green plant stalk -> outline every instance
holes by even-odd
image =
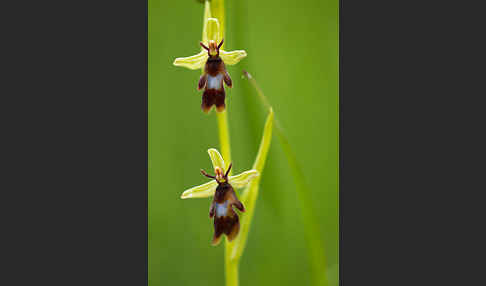
[[[242,215],[240,233],[234,241],[230,243],[225,237],[225,277],[227,286],[238,286],[239,282],[238,271],[239,265],[239,261],[245,246],[258,194],[260,176],[253,180],[245,190],[241,197],[242,202],[246,205],[247,214]],[[219,39],[224,39],[225,27],[225,17],[224,0],[214,0],[210,2],[205,1],[203,39],[205,39],[206,24],[208,18],[217,18],[219,23]],[[273,125],[273,111],[271,108],[265,126],[262,139],[253,168],[261,174],[264,166],[270,145]],[[220,113],[216,113],[220,144],[220,148],[224,162],[231,162],[231,154],[229,130],[227,111],[224,111]]]
[[[228,122],[226,109],[225,111],[216,114],[217,120],[218,130],[219,134],[220,148],[223,158],[225,162],[231,162],[231,156],[230,139]]]
[[[302,217],[304,224],[305,235],[308,245],[308,250],[312,268],[313,278],[315,285],[328,286],[327,270],[326,263],[325,252],[319,229],[318,221],[310,193],[310,188],[306,181],[304,174],[282,128],[277,118],[275,119],[276,134],[278,138],[288,162],[296,187],[301,207]],[[243,71],[245,77],[255,89],[261,101],[266,108],[272,108],[268,100],[254,78],[248,72]]]
[[[220,142],[220,149],[225,162],[231,162],[231,154],[228,118],[226,110],[216,115]],[[231,260],[230,256],[233,248],[233,243],[228,241],[225,237],[225,274],[226,286],[238,286],[239,282],[238,265],[238,261],[234,260]],[[211,17],[217,18],[220,24],[220,38],[224,40],[225,30],[225,13],[224,0],[214,0],[209,2],[210,12]],[[208,0],[204,5],[208,6]]]

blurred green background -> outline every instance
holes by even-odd
[[[226,0],[226,25],[225,50],[244,49],[249,55],[236,66],[228,67],[234,87],[226,92],[234,172],[244,171],[251,167],[258,148],[266,114],[249,82],[241,77],[243,68],[250,72],[268,97],[312,188],[312,193],[325,245],[329,276],[332,285],[337,285],[339,233],[338,168],[338,74],[339,68],[338,41],[338,1]],[[180,195],[185,189],[208,181],[199,172],[200,167],[212,172],[207,150],[211,147],[220,148],[214,111],[208,116],[200,110],[201,93],[195,89],[201,72],[172,66],[174,58],[193,55],[200,51],[199,43],[202,31],[203,5],[195,0],[161,1],[149,0],[148,22],[149,158],[148,222],[149,226],[149,285],[224,285],[224,243],[216,247],[210,245],[213,227],[208,215],[211,198],[180,200]],[[289,166],[275,134],[262,178],[260,192],[246,248],[240,263],[240,285],[310,285],[310,270],[298,197]]]

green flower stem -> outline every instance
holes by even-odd
[[[217,114],[217,121],[219,136],[220,144],[220,148],[224,161],[230,163],[231,161],[231,156],[230,139],[228,122],[226,109],[225,111],[218,113]],[[231,174],[231,169],[230,172]]]
[[[239,261],[230,259],[230,255],[232,251],[233,247],[233,242],[229,242],[226,238],[225,240],[225,270],[226,286],[238,286],[239,284],[239,275],[238,271],[239,265]]]
[[[309,186],[305,178],[304,173],[298,162],[297,158],[289,143],[287,138],[277,118],[275,118],[276,133],[288,162],[295,183],[299,198],[306,237],[308,244],[308,250],[312,268],[313,278],[315,285],[326,286],[328,285],[327,271],[325,253],[324,247],[321,238],[317,216],[314,208]],[[244,71],[244,75],[255,89],[261,101],[266,108],[272,108],[268,100],[254,78],[248,72]]]
[[[217,113],[217,122],[219,133],[220,147],[224,161],[227,162],[231,162],[231,157],[230,138],[227,114],[226,110],[220,113]],[[230,243],[225,237],[225,272],[226,286],[238,286],[239,282],[238,273],[238,261],[232,261],[230,257],[233,247],[233,242]],[[220,38],[223,39],[225,34],[225,17],[224,0],[212,0],[209,4],[211,17],[217,18],[220,24]],[[206,8],[208,4],[208,1],[206,1]]]
[[[241,256],[245,246],[258,194],[259,181],[260,177],[256,177],[245,190],[241,197],[242,201],[246,207],[247,213],[242,216],[240,233],[234,241],[230,243],[225,237],[225,277],[227,286],[238,286],[239,282],[238,275],[239,259]],[[206,43],[209,38],[219,40],[224,39],[225,31],[225,13],[224,0],[213,0],[210,2],[205,0],[202,41]],[[223,161],[230,163],[231,159],[230,137],[227,112],[224,111],[220,113],[216,112],[220,144]],[[261,174],[265,163],[272,136],[273,118],[273,112],[270,108],[270,113],[267,119],[262,140],[253,168]],[[246,56],[246,52],[242,50],[229,52],[222,51],[221,57],[226,57],[225,63],[234,64]],[[199,67],[200,62],[196,61],[204,55],[198,55],[191,58],[177,58],[173,64],[190,68]],[[192,188],[183,193],[182,198],[194,197],[202,194],[197,194],[197,189]],[[210,155],[216,156],[215,153],[209,150]],[[213,33],[218,30],[218,35]],[[212,20],[209,18],[216,18]]]
[[[225,272],[226,286],[239,286],[238,267],[239,261],[230,259],[233,252],[233,248],[234,242],[229,242],[225,236]],[[224,111],[217,114],[218,128],[219,130],[220,146],[223,158],[225,162],[231,162],[230,145],[229,130],[228,126],[227,113],[228,112]]]

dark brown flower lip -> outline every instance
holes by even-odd
[[[208,57],[204,66],[204,71],[198,82],[197,89],[200,90],[204,88],[204,91],[202,95],[202,99],[201,108],[205,113],[209,113],[213,105],[216,107],[217,112],[221,112],[225,110],[226,106],[225,101],[226,95],[223,82],[230,88],[232,87],[232,81],[230,76],[226,69],[225,63],[220,56],[220,49],[224,42],[224,38],[218,45],[214,40],[210,40],[207,47],[203,42],[200,42],[200,46],[208,52]]]
[[[219,244],[222,234],[226,235],[229,241],[231,241],[237,237],[240,227],[238,214],[234,211],[233,206],[244,213],[245,209],[241,202],[237,197],[233,187],[227,182],[223,182],[218,185],[211,205],[209,214],[210,218],[214,218],[214,233],[212,241],[213,246]]]

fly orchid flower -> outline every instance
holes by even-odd
[[[194,187],[183,192],[181,199],[192,198],[201,198],[214,196],[210,209],[209,217],[214,219],[214,235],[212,241],[213,246],[219,244],[222,234],[226,235],[229,241],[232,241],[238,234],[240,226],[238,214],[233,210],[233,206],[243,213],[246,209],[237,197],[233,188],[242,188],[248,185],[248,183],[259,175],[258,170],[250,170],[234,176],[228,176],[232,166],[231,163],[226,170],[226,165],[220,153],[215,149],[209,149],[208,152],[211,159],[215,174],[214,176],[208,174],[202,169],[201,174],[214,180],[202,185]]]
[[[194,70],[199,69],[203,69],[203,73],[198,83],[198,90],[205,88],[202,97],[202,109],[205,113],[209,112],[214,104],[218,112],[222,112],[225,108],[225,91],[223,85],[223,81],[227,86],[232,87],[232,82],[230,77],[226,70],[226,65],[235,65],[242,59],[248,55],[245,50],[226,51],[221,48],[224,42],[222,33],[219,22],[217,18],[212,18],[209,5],[205,5],[204,24],[203,26],[202,41],[200,42],[201,50],[198,54],[192,56],[180,58],[176,58],[173,64],[179,66]]]

